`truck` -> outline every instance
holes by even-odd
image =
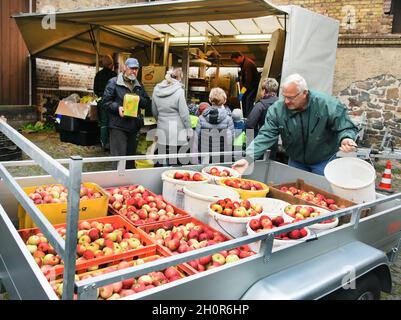
[[[401,236],[401,193],[385,196],[377,193],[374,201],[359,204],[324,215],[280,227],[271,231],[232,239],[206,247],[75,282],[75,263],[81,182],[93,182],[105,188],[133,184],[140,184],[157,194],[162,194],[161,174],[170,167],[125,170],[124,163],[128,160],[140,159],[144,156],[85,158],[77,156],[67,159],[55,160],[2,120],[0,124],[0,130],[34,161],[4,162],[0,164],[0,272],[0,283],[11,299],[59,299],[18,233],[18,207],[20,203],[64,261],[62,299],[93,299],[97,298],[97,289],[105,285],[181,264],[201,257],[252,243],[261,240],[262,244],[259,252],[245,259],[192,275],[122,299],[178,300],[195,299],[199,300],[296,299],[378,299],[381,292],[391,292],[392,283],[389,266],[397,257]],[[65,241],[52,225],[28,197],[22,188],[58,182],[67,186],[69,190]],[[312,185],[330,192],[330,185],[324,177],[305,172],[266,158],[256,161],[253,172],[247,178],[264,182],[285,183],[299,178]],[[273,249],[274,236],[332,218],[350,216],[349,222],[319,233],[308,239],[292,246]],[[31,165],[40,165],[49,175],[13,178],[5,167]],[[118,170],[95,172],[81,172],[84,163],[119,161]],[[205,164],[182,166],[186,169],[201,170]],[[237,282],[229,290],[222,284],[233,282]],[[366,216],[360,213],[368,209],[370,213]],[[147,156],[156,159],[165,155]],[[205,157],[210,154],[198,154]]]

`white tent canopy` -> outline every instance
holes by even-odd
[[[264,0],[180,0],[163,2],[141,3],[132,5],[85,10],[58,12],[54,14],[56,29],[43,29],[42,23],[44,18],[49,17],[44,14],[21,14],[14,17],[31,54],[39,57],[91,64],[95,63],[95,34],[99,39],[103,54],[125,51],[132,52],[131,48],[158,41],[165,31],[171,34],[171,38],[192,35],[190,37],[207,34],[223,39],[227,37],[233,38],[243,35],[265,35],[271,33],[278,28],[285,29],[286,33],[285,48],[281,78],[296,72],[304,76],[311,88],[331,93],[334,73],[339,26],[338,21],[296,6],[285,6],[277,7]],[[267,40],[256,51],[265,54]],[[241,42],[237,41],[230,49],[241,50]]]
[[[83,49],[94,39],[95,33],[90,31],[100,27],[100,46],[113,53],[118,46],[122,52],[131,48],[140,43],[148,43],[159,39],[164,33],[168,33],[173,37],[189,36],[189,24],[191,24],[190,36],[205,35],[206,31],[211,35],[224,36],[231,36],[245,34],[263,34],[270,33],[284,24],[284,19],[279,20],[276,15],[283,17],[285,13],[278,8],[264,0],[188,0],[184,1],[169,1],[131,4],[126,6],[99,8],[90,10],[63,11],[52,13],[21,14],[14,16],[29,51],[33,56],[92,64],[96,59]],[[56,28],[44,29],[42,24],[49,25],[54,20]]]

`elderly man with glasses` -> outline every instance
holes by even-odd
[[[254,140],[246,150],[247,157],[236,162],[232,167],[241,173],[247,169],[250,163],[261,156],[277,142],[280,135],[282,140],[283,146],[289,156],[289,165],[315,174],[324,175],[324,169],[328,162],[335,159],[338,149],[344,152],[354,152],[357,146],[354,141],[357,134],[357,128],[347,115],[345,106],[335,98],[324,93],[308,89],[305,79],[298,74],[293,74],[284,80],[282,87],[282,98],[272,105],[267,112],[265,123]]]

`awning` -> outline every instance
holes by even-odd
[[[191,26],[191,35],[203,35],[206,31],[215,36],[223,36],[247,34],[264,34],[272,32],[283,24],[279,19],[268,16],[285,15],[284,11],[264,0],[187,0],[183,1],[160,1],[148,3],[140,3],[123,6],[99,8],[88,10],[62,11],[51,14],[36,13],[32,14],[21,14],[13,16],[15,19],[29,51],[33,56],[88,64],[95,64],[95,36],[100,35],[101,54],[109,54],[120,51],[130,52],[134,48],[157,39],[165,32],[170,33],[172,37],[187,36],[190,22]],[[52,22],[55,22],[55,28],[48,28]]]

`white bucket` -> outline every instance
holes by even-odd
[[[274,250],[280,247],[286,247],[294,245],[302,242],[311,237],[311,232],[308,227],[303,228],[307,231],[307,235],[304,237],[300,239],[296,240],[286,240],[274,239],[273,242],[273,250]],[[255,252],[258,253],[260,250],[261,245],[261,241],[257,241],[249,244],[250,249]],[[250,228],[249,223],[248,222],[246,226],[247,234],[250,235],[254,235],[258,233],[256,232]],[[271,218],[275,218],[268,215]]]
[[[206,224],[208,223],[208,210],[210,204],[215,202],[219,199],[229,198],[233,201],[240,201],[240,197],[239,193],[235,191],[225,187],[211,184],[198,184],[196,185],[188,185],[183,188],[184,196],[184,210],[190,213],[192,216]]]
[[[269,198],[250,198],[247,200],[249,200],[251,204],[258,204],[262,206],[263,208],[263,213],[267,215],[271,218],[274,218],[278,216],[283,216],[284,208],[289,205],[291,204],[289,203],[279,199]]]
[[[327,223],[316,223],[312,225],[309,225],[308,228],[309,228],[316,233],[320,233],[320,232],[334,228],[339,224],[339,219],[335,218],[333,222]],[[306,207],[311,207],[319,211],[322,215],[331,213],[332,212],[328,210],[320,207],[315,206],[303,205],[297,205],[295,206]],[[287,222],[291,222],[296,219],[287,214],[283,211],[283,217],[286,223]]]
[[[219,180],[227,178],[227,177],[220,177],[209,174],[209,172],[212,168],[216,168],[221,171],[225,169],[229,171],[230,172],[230,176],[228,177],[234,178],[240,178],[240,176],[239,172],[229,167],[221,166],[208,166],[202,169],[202,173],[203,173],[209,178],[211,183],[218,184],[218,182]]]
[[[246,225],[250,220],[255,219],[259,219],[262,213],[258,215],[254,216],[246,217],[236,217],[228,216],[221,214],[217,213],[210,209],[210,204],[208,210],[209,216],[209,220],[208,225],[230,238],[237,238],[242,237],[247,235]]]
[[[357,203],[361,203],[373,201],[376,199],[375,188],[375,183],[376,173],[374,167],[365,161],[357,158],[348,157],[344,157],[329,162],[325,167],[324,174],[331,186],[334,194],[354,202]]]
[[[202,181],[185,181],[172,178],[169,175],[178,171],[183,173],[186,172],[190,173],[192,175],[198,171],[184,170],[167,170],[162,173],[163,187],[162,194],[164,199],[168,202],[179,208],[184,209],[184,195],[183,188],[186,186],[193,185],[208,184],[208,178],[204,174],[200,173],[206,180]]]

